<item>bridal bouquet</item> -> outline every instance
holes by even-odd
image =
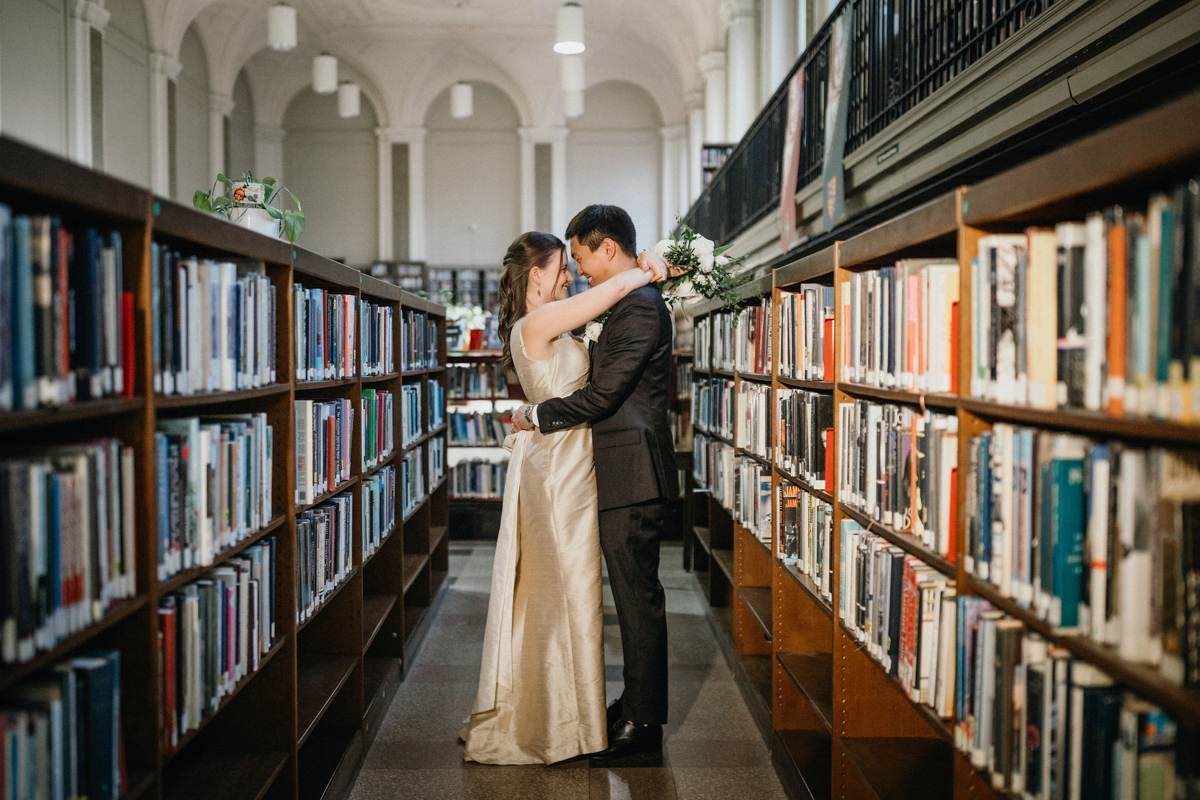
[[[750,274],[736,275],[738,268],[743,264],[745,257],[731,258],[725,254],[729,246],[719,246],[711,240],[698,234],[688,226],[681,224],[679,235],[660,241],[653,251],[666,261],[671,269],[671,275],[662,284],[664,297],[671,306],[679,305],[689,300],[701,298],[722,300],[725,309],[734,306],[739,300],[737,289],[750,278]]]

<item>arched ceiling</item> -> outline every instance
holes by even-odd
[[[562,0],[292,0],[300,19],[300,46],[292,53],[274,53],[266,48],[267,9],[274,0],[144,0],[153,48],[175,56],[185,31],[194,25],[206,47],[212,90],[227,95],[244,67],[253,86],[258,122],[279,126],[288,102],[305,85],[310,57],[323,50],[335,54],[346,67],[342,75],[360,81],[376,107],[381,126],[421,126],[429,102],[454,80],[488,80],[509,94],[525,126],[546,127],[564,125],[558,58],[552,51],[555,11]],[[643,87],[659,105],[665,124],[682,123],[686,111],[683,98],[703,86],[697,65],[701,53],[719,46],[724,34],[719,0],[581,0],[586,16],[586,70],[588,86],[611,80],[625,80]]]

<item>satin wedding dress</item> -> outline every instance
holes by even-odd
[[[584,425],[547,435],[530,430],[508,437],[512,447],[493,572],[479,687],[473,711],[462,733],[465,760],[491,764],[549,764],[606,748],[602,591],[597,502],[590,426]],[[510,339],[514,365],[530,403],[567,395],[586,384],[589,372],[589,354],[585,343],[566,334],[555,341],[548,359],[530,360],[521,344],[522,319],[514,325]]]

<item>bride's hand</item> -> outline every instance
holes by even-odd
[[[638,267],[654,276],[650,282],[660,282],[664,280],[668,277],[670,270],[668,263],[654,252],[650,250],[640,252],[637,259]]]

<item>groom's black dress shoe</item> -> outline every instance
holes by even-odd
[[[663,731],[661,725],[641,725],[620,719],[609,732],[607,749],[589,756],[592,765],[599,766],[611,765],[633,756],[647,754],[662,754]]]

